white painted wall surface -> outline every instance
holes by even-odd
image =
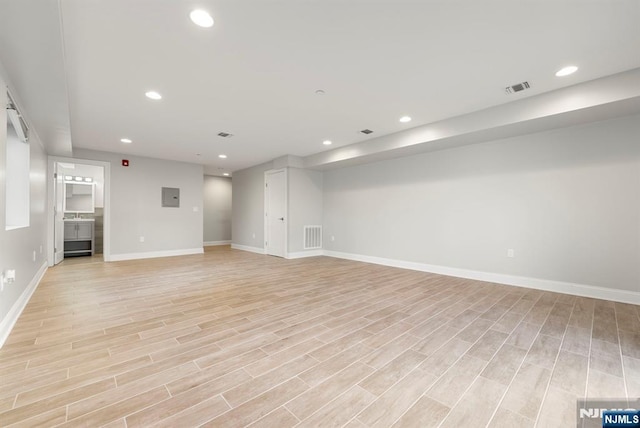
[[[230,241],[232,232],[232,181],[230,178],[204,175],[204,206],[203,210],[204,232],[204,243],[211,242]]]
[[[246,169],[233,172],[232,214],[232,244],[247,247],[254,249],[264,249],[264,172],[273,168],[273,163],[269,162]]]
[[[288,168],[288,187],[289,197],[288,201],[289,205],[288,210],[289,214],[288,231],[288,253],[294,253],[304,251],[303,244],[303,229],[305,225],[322,225],[323,176],[322,172],[295,168]]]
[[[640,292],[640,116],[633,116],[464,147],[329,171],[324,174],[324,218],[326,250],[485,272],[497,273]],[[507,249],[513,249],[515,257],[507,257]]]
[[[5,285],[4,290],[0,292],[0,346],[2,343],[3,335],[8,332],[9,313],[14,309],[13,314],[17,316],[15,309],[26,301],[29,285],[35,285],[39,276],[46,267],[46,215],[45,211],[46,201],[46,175],[47,165],[45,152],[33,127],[29,144],[30,156],[30,223],[28,227],[5,231],[5,219],[6,139],[6,109],[0,108],[0,225],[0,273],[13,268],[16,272],[16,279],[14,283]],[[0,63],[0,106],[6,106],[6,99],[5,83],[7,78]],[[28,112],[22,112],[28,119]],[[19,94],[13,94],[17,99]]]
[[[129,258],[145,257],[145,253],[179,253],[187,250],[202,249],[203,241],[203,171],[201,165],[95,151],[78,149],[74,151],[74,158],[111,162],[111,256],[117,259],[125,255]],[[161,187],[172,187],[180,189],[180,208],[161,207]],[[121,159],[129,159],[130,167],[121,166]],[[144,242],[140,242],[140,237],[144,237]]]

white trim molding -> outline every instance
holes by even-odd
[[[240,250],[260,254],[266,254],[266,250],[263,248],[248,246],[237,244],[233,244],[232,242],[231,247],[233,249]]]
[[[18,299],[11,308],[5,317],[0,322],[0,349],[3,346],[19,317],[27,305],[31,297],[37,288],[48,268],[48,263],[46,260],[36,273],[28,285]]]
[[[202,244],[205,246],[216,246],[229,245],[233,242],[230,240],[223,240],[219,241],[206,241]]]
[[[326,253],[323,250],[319,249],[315,250],[312,250],[296,252],[287,253],[286,259],[295,259],[311,257],[322,256]]]
[[[324,250],[324,255],[339,258],[413,270],[470,279],[554,292],[626,303],[640,305],[640,293],[632,291],[606,288],[602,287],[558,281],[541,279],[512,275],[469,270],[465,269],[434,265],[363,255]]]
[[[117,254],[112,254],[109,261],[121,261],[143,259],[155,258],[168,257],[189,255],[202,254],[204,253],[204,249],[201,247],[199,248],[186,249],[174,250],[160,251],[146,252],[137,253]]]

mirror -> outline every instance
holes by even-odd
[[[94,183],[85,183],[67,182],[65,185],[64,212],[83,213],[94,213]]]

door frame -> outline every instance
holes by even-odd
[[[60,164],[54,161],[52,170],[54,171],[53,177],[49,177],[52,181],[52,195],[54,211],[52,228],[53,232],[53,255],[50,262],[50,265],[56,265],[64,260],[64,245],[65,225],[63,220],[64,218],[64,188],[65,184],[62,176],[59,176]],[[61,217],[62,219],[61,231],[58,228],[58,224]],[[61,243],[61,248],[57,248],[58,243]],[[58,236],[59,232],[62,235],[61,240]]]
[[[55,164],[59,162],[97,166],[103,167],[104,181],[104,213],[103,236],[103,258],[105,262],[111,261],[111,218],[110,185],[111,175],[110,162],[106,162],[93,160],[74,158],[52,156],[48,156],[47,181],[47,243],[48,267],[54,266],[55,259],[54,250],[55,242],[54,237],[55,229],[54,208],[55,204],[53,186],[53,178],[55,171]]]
[[[288,258],[288,235],[289,213],[288,190],[288,173],[287,168],[283,168],[279,169],[275,169],[264,171],[264,213],[263,217],[264,229],[264,236],[263,243],[264,253],[267,254],[267,244],[269,236],[269,227],[267,219],[268,209],[268,189],[267,184],[268,176],[277,173],[283,172],[285,185],[284,188],[285,217],[284,224],[284,253],[283,258]]]

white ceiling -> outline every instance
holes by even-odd
[[[330,139],[339,147],[631,69],[640,67],[640,2],[636,0],[407,1],[403,0],[187,0],[112,0],[106,1],[60,0],[66,83],[67,109],[73,147],[202,163],[208,173],[219,174],[248,167],[286,154],[306,156],[329,149],[321,141]],[[0,61],[13,65],[20,41],[9,38],[5,30],[0,29]],[[195,7],[209,10],[216,22],[210,30],[194,26],[187,16]],[[505,95],[505,86],[527,80],[533,88],[521,94]],[[576,74],[561,79],[554,76],[556,70],[570,63],[581,67]],[[159,102],[148,101],[143,94],[153,88],[165,97]],[[32,53],[49,61],[46,42]],[[52,67],[43,64],[31,73],[48,74]],[[0,0],[0,16],[9,3],[35,3]],[[235,135],[230,140],[216,137],[221,130]],[[397,122],[404,114],[414,118],[408,125]],[[376,131],[368,137],[357,132],[365,127]],[[130,137],[135,143],[126,146],[118,140]],[[36,104],[31,94],[23,104]],[[229,156],[224,160],[217,158],[221,152]]]

